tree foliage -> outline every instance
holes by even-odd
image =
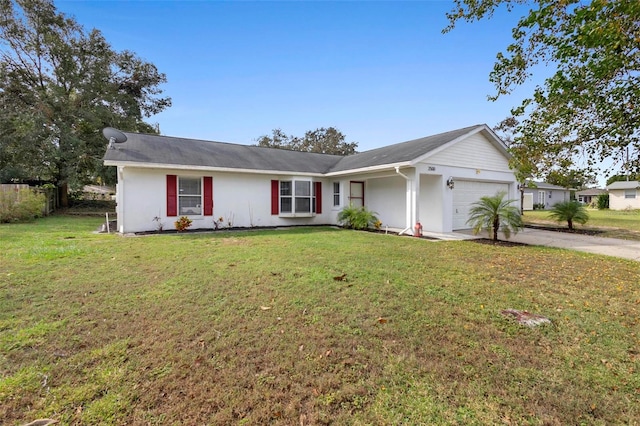
[[[286,149],[298,151],[340,155],[348,155],[356,153],[358,142],[345,142],[345,135],[333,127],[326,128],[322,127],[312,131],[307,131],[303,137],[298,137],[291,135],[287,135],[280,129],[274,129],[271,136],[267,135],[261,136],[257,141],[259,146],[273,148]]]
[[[546,66],[555,72],[535,89],[533,94],[511,112],[520,119],[516,127],[512,152],[518,160],[531,166],[531,173],[538,176],[558,165],[566,169],[574,163],[580,163],[580,167],[596,170],[600,161],[611,158],[629,169],[640,169],[640,109],[637,101],[640,96],[640,2],[636,0],[594,0],[587,2],[575,0],[454,0],[455,6],[447,15],[451,24],[443,31],[450,31],[460,19],[469,22],[491,17],[497,8],[504,7],[512,11],[520,5],[527,6],[528,12],[521,18],[512,32],[514,41],[499,54],[489,78],[495,84],[496,92],[492,99],[508,94],[531,77],[537,67]],[[626,151],[631,154],[623,159]]]
[[[608,193],[604,193],[597,196],[595,204],[598,210],[610,209],[609,208],[609,203],[610,199]]]
[[[567,222],[569,230],[574,229],[573,224],[576,223],[584,224],[588,221],[589,217],[587,210],[583,205],[576,201],[567,201],[556,203],[549,212],[549,218],[550,218],[558,222]]]
[[[38,179],[53,181],[61,188],[64,203],[68,184],[78,186],[93,179],[101,172],[101,159],[108,142],[101,136],[101,130],[108,125],[125,130],[157,133],[157,128],[143,121],[171,105],[169,97],[163,97],[159,85],[166,82],[166,76],[158,71],[154,65],[145,61],[128,51],[115,52],[97,29],[87,31],[74,19],[58,12],[51,0],[0,0],[0,167],[4,172],[2,177]]]
[[[597,182],[596,177],[591,171],[573,169],[565,170],[564,171],[552,170],[547,173],[545,178],[545,182],[565,188],[580,190],[595,185]]]
[[[472,226],[474,235],[478,233],[482,230],[486,230],[491,234],[494,241],[498,241],[498,233],[501,228],[506,238],[510,238],[511,232],[515,234],[523,228],[523,224],[519,209],[511,204],[517,200],[505,200],[506,192],[500,192],[493,196],[484,196],[477,202],[472,205],[467,223]]]

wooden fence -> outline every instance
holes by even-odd
[[[59,202],[58,193],[55,188],[37,188],[33,188],[37,190],[45,195],[45,203],[43,207],[43,214],[47,215],[51,213],[56,210],[59,206]],[[5,194],[11,192],[18,193],[22,190],[31,188],[28,184],[0,184],[0,192],[5,193]]]

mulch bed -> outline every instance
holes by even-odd
[[[544,230],[558,232],[570,233],[577,234],[585,235],[596,236],[605,232],[605,231],[595,229],[591,229],[575,228],[571,230],[565,227],[560,227],[537,225],[525,225],[525,228]]]
[[[528,244],[520,243],[511,241],[501,240],[493,241],[495,240],[484,238],[479,238],[481,239],[477,239],[465,240],[467,241],[474,242],[482,244],[498,246],[509,247],[524,246],[528,246]]]

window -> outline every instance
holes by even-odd
[[[338,182],[334,182],[333,185],[333,206],[340,206],[340,183]]]
[[[636,197],[636,189],[625,189],[625,194],[624,198],[627,199],[635,199]]]
[[[202,183],[200,178],[194,178],[178,177],[178,207],[179,215],[198,215],[202,214]]]
[[[538,191],[538,204],[542,204],[544,206],[546,202],[545,197],[546,195],[545,191]]]
[[[312,189],[311,181],[299,180],[295,180],[291,181],[280,181],[280,213],[294,213],[296,214],[305,213],[309,214],[315,211],[315,195]]]
[[[213,179],[211,176],[195,177],[179,177],[176,175],[166,175],[166,213],[168,217],[174,217],[180,215],[196,215],[213,216]]]
[[[309,180],[294,180],[287,181],[272,180],[272,206],[271,213],[275,215],[294,216],[312,216],[314,213],[321,214],[321,201],[322,197],[321,182],[313,182]]]

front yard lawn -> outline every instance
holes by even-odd
[[[589,221],[584,225],[574,224],[576,229],[589,229],[601,231],[597,236],[636,240],[640,240],[640,210],[627,211],[623,211],[588,209]],[[536,210],[534,211],[526,211],[522,217],[525,224],[531,225],[558,226],[567,227],[566,223],[558,223],[548,218],[549,210]]]
[[[640,263],[544,247],[506,247],[464,242],[442,242],[328,228],[310,228],[135,237],[92,234],[101,219],[57,217],[28,224],[0,225],[0,417],[6,425],[17,425],[42,417],[56,418],[62,424],[120,425],[213,424],[272,424],[279,425],[356,424],[637,424],[640,420],[640,286]],[[528,329],[500,313],[507,308],[522,309],[552,318],[552,324]]]

